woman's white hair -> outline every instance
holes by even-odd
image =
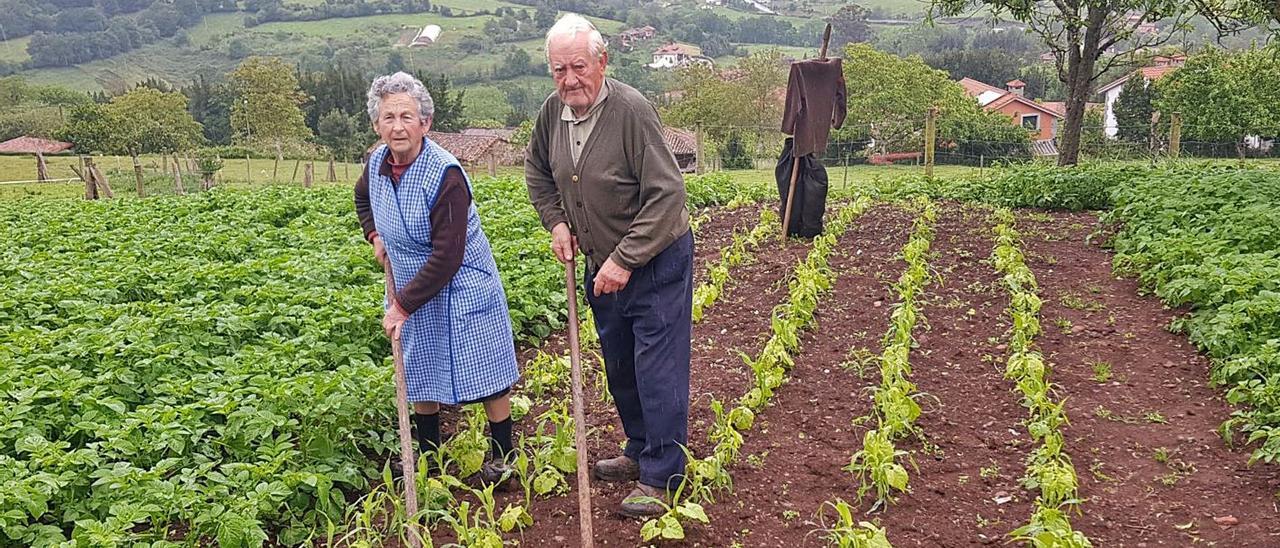
[[[589,52],[593,58],[598,59],[606,50],[607,44],[601,34],[589,20],[575,13],[567,13],[560,17],[547,33],[544,48],[549,63],[550,44],[553,38],[563,36],[572,38],[584,32],[589,34],[588,43]]]
[[[371,121],[376,123],[381,102],[386,96],[399,93],[407,93],[415,99],[419,106],[420,118],[424,121],[431,118],[434,112],[434,103],[433,99],[423,83],[411,75],[404,72],[397,72],[390,75],[379,76],[373,81],[367,94],[367,108]]]

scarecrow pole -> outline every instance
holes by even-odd
[[[793,203],[800,166],[800,156],[795,154],[795,142],[793,139],[793,163],[787,197],[784,207],[782,241],[784,245],[787,237],[791,218],[791,214],[794,207]],[[825,60],[829,43],[832,28],[829,22],[825,28],[818,60]]]

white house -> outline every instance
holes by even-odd
[[[1184,64],[1186,59],[1186,55],[1176,55],[1174,56],[1159,56],[1155,57],[1151,66],[1145,67],[1105,85],[1099,88],[1097,92],[1104,96],[1104,132],[1109,137],[1115,137],[1118,133],[1118,126],[1113,107],[1127,82],[1140,76],[1142,80],[1142,85],[1146,86],[1172,72]]]
[[[715,63],[710,58],[703,56],[698,48],[683,44],[673,43],[662,46],[653,52],[653,61],[648,66],[654,69],[668,69],[684,67],[694,64],[700,64],[710,67]]]

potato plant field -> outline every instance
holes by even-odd
[[[905,547],[910,546],[1280,546],[1280,172],[1256,168],[1172,164],[1155,166],[1012,167],[964,180],[906,178],[853,186],[829,199],[825,233],[811,240],[781,237],[776,196],[721,173],[687,179],[695,236],[694,312],[688,462],[683,483],[660,517],[636,522],[616,513],[630,484],[591,484],[596,545]],[[519,448],[513,489],[483,488],[474,477],[488,448],[480,407],[445,409],[445,446],[418,478],[420,514],[406,516],[391,469],[397,450],[390,347],[380,328],[383,276],[357,226],[349,187],[221,189],[186,196],[104,201],[28,198],[0,201],[0,395],[0,546],[401,546],[408,522],[423,523],[430,546],[578,545],[575,456],[585,450],[591,460],[615,456],[625,439],[607,390],[590,313],[582,317],[588,444],[574,447],[563,274],[518,178],[478,179],[474,193],[505,284],[522,364],[513,404]]]

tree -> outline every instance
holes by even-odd
[[[108,104],[86,103],[72,109],[63,128],[58,133],[58,138],[74,143],[80,152],[99,152],[131,155],[136,158],[139,154],[154,153],[172,153],[189,150],[203,141],[202,129],[188,111],[187,96],[177,92],[164,93],[149,87],[140,87],[114,98]]]
[[[961,50],[950,50],[927,56],[925,60],[931,67],[947,71],[952,78],[958,80],[964,76],[983,82],[999,85],[1018,77],[1022,62],[1016,56],[999,49],[963,49]]]
[[[291,68],[278,58],[255,57],[247,59],[230,74],[229,81],[234,93],[230,122],[234,132],[233,143],[264,151],[269,151],[281,154],[286,151],[300,151],[307,148],[306,143],[312,136],[311,130],[306,126],[301,107],[308,99],[299,89],[298,81]]]
[[[1133,64],[1142,52],[1168,42],[1196,12],[1191,5],[1175,0],[1055,0],[1051,4],[1024,0],[931,0],[930,16],[957,16],[972,7],[985,7],[997,17],[1008,16],[1027,25],[1029,31],[1037,35],[1054,54],[1058,76],[1066,88],[1066,118],[1059,139],[1059,165],[1073,165],[1078,163],[1082,128],[1086,105],[1097,79],[1113,67]],[[1139,31],[1157,22],[1161,29],[1152,33]],[[1204,0],[1207,5],[1215,0]]]
[[[50,85],[35,88],[35,98],[41,103],[49,106],[64,107],[72,107],[91,102],[90,98],[86,93],[57,86]]]
[[[849,4],[844,6],[831,16],[829,21],[832,26],[832,32],[830,47],[833,51],[838,51],[850,43],[866,42],[870,40],[872,35],[870,27],[867,23],[867,14],[863,8],[855,4]]]
[[[30,94],[31,87],[21,76],[9,76],[0,79],[0,102],[6,105],[17,105],[27,100]]]
[[[1192,0],[1191,3],[1223,34],[1235,33],[1254,26],[1269,28],[1275,36],[1280,37],[1280,3],[1273,0]]]
[[[938,129],[938,143],[952,143],[974,155],[1007,156],[1024,151],[1029,142],[1028,132],[1012,124],[1005,116],[982,110],[973,98],[943,72],[929,67],[918,57],[902,58],[876,50],[866,44],[850,44],[845,48],[843,69],[847,87],[850,91],[847,101],[848,114],[843,127],[835,132],[835,140],[846,141],[873,140],[880,152],[919,151],[923,146],[923,129],[927,111],[932,107],[939,108]],[[978,147],[992,144],[1000,146],[988,148]]]
[[[1126,81],[1113,107],[1118,132],[1117,136],[1122,140],[1136,143],[1149,142],[1156,87],[1151,83],[1145,81],[1141,75],[1135,74]]]
[[[465,106],[463,102],[466,90],[450,91],[451,85],[449,78],[443,74],[434,79],[420,71],[416,76],[425,86],[433,99],[434,109],[432,124],[432,130],[444,132],[456,132],[462,130],[465,126]]]
[[[769,136],[763,129],[780,127],[787,68],[777,50],[760,51],[741,60],[735,78],[727,79],[712,69],[700,66],[692,66],[676,71],[672,88],[680,92],[680,98],[664,109],[663,119],[672,125],[689,128],[702,124],[709,144],[723,152],[730,143],[761,154]]]
[[[371,125],[363,124],[360,120],[346,114],[340,110],[334,109],[320,118],[317,130],[317,140],[330,151],[333,156],[347,161],[359,155],[372,140],[367,138],[363,129],[367,129]]]
[[[1184,140],[1235,142],[1238,156],[1243,158],[1245,151],[1245,138],[1250,135],[1275,136],[1280,126],[1280,62],[1271,51],[1253,49],[1234,53],[1211,50],[1190,58],[1184,66],[1164,77],[1155,84],[1157,90],[1156,107],[1163,113],[1182,113]]]
[[[95,103],[89,103],[73,108],[68,115],[66,123],[55,135],[57,139],[73,143],[77,151],[83,153],[107,153],[115,151],[112,141],[113,129],[114,124],[111,118],[106,105]]]
[[[556,20],[557,13],[555,9],[545,4],[540,4],[535,11],[534,20],[536,28],[544,31],[553,26]]]
[[[215,84],[203,75],[199,75],[190,86],[182,90],[188,98],[188,108],[194,119],[202,125],[205,138],[212,143],[222,145],[230,144],[232,136],[230,125],[230,116],[231,106],[234,100],[234,94],[229,85],[223,83]]]
[[[145,153],[173,153],[188,150],[203,140],[201,127],[189,113],[186,96],[178,92],[165,93],[148,87],[139,87],[123,95],[113,98],[107,107],[108,119],[112,125],[112,136],[110,140],[116,150],[134,156]]]

